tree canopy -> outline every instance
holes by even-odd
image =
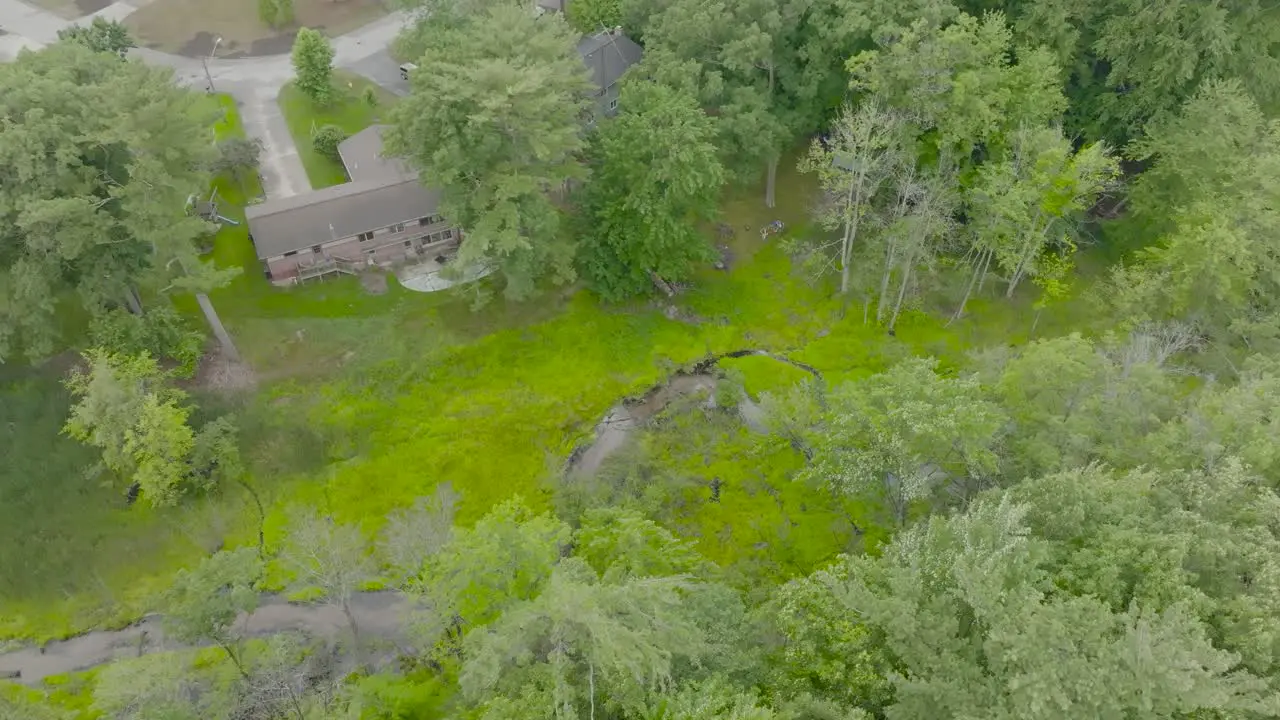
[[[420,170],[423,183],[442,191],[441,212],[464,229],[464,238],[455,263],[464,268],[479,266],[493,267],[505,281],[504,294],[517,299],[532,296],[542,278],[562,282],[573,278],[573,243],[566,235],[554,195],[587,174],[579,156],[584,147],[582,126],[590,85],[572,32],[560,17],[538,18],[523,8],[499,3],[456,25],[436,25],[439,31],[430,33],[411,79],[412,92],[389,113],[392,126],[385,137],[388,151],[406,156]]]
[[[15,62],[0,65],[0,113],[5,127],[0,135],[0,219],[0,297],[0,358],[46,356],[56,347],[56,305],[65,299],[93,314],[116,306],[125,307],[137,288],[165,289],[181,265],[194,271],[201,266],[196,240],[210,231],[206,222],[185,212],[188,195],[204,189],[204,169],[212,155],[210,122],[217,115],[213,105],[200,94],[174,86],[171,71],[132,62],[103,62],[101,56],[81,43],[58,43],[38,53],[23,53]]]

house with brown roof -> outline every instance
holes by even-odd
[[[386,126],[374,125],[340,143],[339,152],[351,182],[285,198],[273,199],[245,208],[250,235],[268,277],[275,282],[294,282],[333,273],[353,273],[360,268],[376,265],[385,267],[401,261],[449,255],[460,240],[460,232],[439,215],[440,192],[421,185],[417,173],[401,160],[382,156],[382,133]]]
[[[456,251],[463,232],[439,215],[440,191],[422,186],[417,172],[399,158],[384,157],[382,134],[386,126],[374,125],[341,142],[338,151],[350,182],[285,198],[270,199],[245,209],[249,233],[268,278],[277,283],[293,283],[333,273],[353,274],[361,268],[373,266],[389,267],[397,263],[433,260],[441,264]],[[629,67],[640,60],[641,48],[619,32],[612,31],[584,37],[577,47],[597,88],[594,94],[596,111],[591,118],[611,115],[617,110],[618,82]]]

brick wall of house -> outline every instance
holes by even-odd
[[[424,225],[419,222],[405,223],[402,231],[392,227],[374,231],[372,238],[349,237],[321,243],[317,246],[265,259],[264,264],[273,282],[284,282],[296,278],[299,266],[313,264],[331,258],[337,258],[361,264],[369,263],[387,265],[403,261],[420,252],[429,253],[461,240],[461,233],[447,222],[442,220]]]

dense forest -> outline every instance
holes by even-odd
[[[207,518],[233,493],[250,518],[166,576],[152,597],[174,651],[122,659],[41,687],[4,686],[0,718],[633,720],[1238,719],[1280,717],[1280,124],[1280,9],[1257,0],[905,0],[570,0],[566,15],[533,13],[524,0],[419,0],[394,50],[417,65],[409,94],[388,111],[387,145],[443,192],[442,212],[468,230],[458,257],[496,272],[458,292],[476,326],[503,312],[534,317],[497,340],[416,319],[385,335],[449,335],[425,345],[371,343],[382,320],[349,317],[335,358],[364,344],[380,355],[318,392],[302,372],[245,407],[186,382],[206,345],[202,323],[239,279],[201,253],[206,223],[179,212],[189,188],[242,167],[236,145],[208,143],[217,116],[204,94],[175,87],[167,73],[71,37],[0,70],[0,359],[34,367],[68,349],[60,432],[91,450],[94,476],[128,495],[134,517]],[[582,122],[592,103],[576,41],[614,27],[644,46],[643,59],[625,74],[617,117]],[[341,639],[250,632],[242,618],[278,591],[334,610]],[[612,391],[658,407],[617,450],[589,466],[583,454]],[[293,347],[233,318],[243,352],[285,357]],[[374,594],[404,605],[394,631],[369,626],[361,604]],[[378,414],[391,405],[427,418],[411,425]],[[606,398],[588,402],[564,389],[575,381]],[[306,450],[282,451],[283,436],[306,437]],[[518,410],[503,426],[485,424],[508,404]],[[671,376],[706,385],[674,393]]]

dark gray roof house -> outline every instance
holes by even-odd
[[[606,32],[581,38],[577,49],[591,73],[593,82],[601,89],[605,89],[617,83],[628,69],[640,61],[642,54],[642,48],[628,37],[619,32]]]

